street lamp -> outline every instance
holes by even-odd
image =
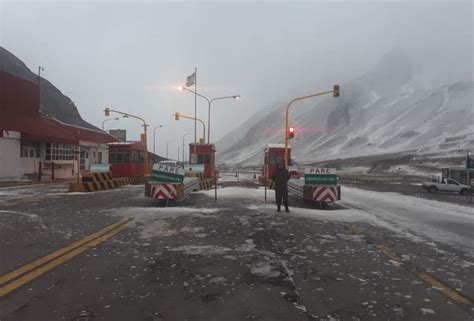
[[[185,161],[185,153],[184,155],[185,147],[184,149],[185,145],[185,137],[192,134],[188,133],[187,133],[183,135],[182,142],[182,160],[184,165]]]
[[[104,119],[106,120],[102,121],[102,129],[104,132],[104,127],[105,129],[104,124],[108,121],[118,120],[121,118],[117,117],[116,118],[108,119]]]
[[[164,125],[160,125],[153,128],[153,154],[157,155],[156,154],[155,152],[156,140],[156,129],[158,128],[162,128],[163,126]]]
[[[123,118],[134,118],[139,120],[143,123],[144,131],[143,137],[145,148],[145,153],[144,158],[145,164],[145,168],[144,172],[146,177],[148,173],[149,175],[150,166],[148,158],[147,139],[147,129],[148,125],[143,118],[127,113],[111,109],[107,107],[104,110],[105,116],[110,116],[110,113],[113,112],[118,114],[123,115]]]
[[[169,147],[169,143],[176,142],[176,140],[169,140],[171,141],[167,141],[166,157],[167,161],[168,159],[168,155]]]
[[[199,96],[204,99],[208,102],[208,133],[207,142],[209,145],[210,141],[210,119],[211,105],[213,101],[227,99],[240,99],[240,95],[236,95],[219,97],[214,98],[210,99],[207,97],[188,88],[183,86],[178,86],[177,89],[181,91],[188,91],[195,94],[195,95]]]
[[[38,105],[40,112],[41,110],[41,71],[44,71],[44,68],[42,66],[38,66]]]
[[[294,135],[294,130],[293,126],[291,132],[288,125],[289,119],[289,109],[294,102],[310,98],[327,94],[332,93],[334,98],[335,97],[339,97],[340,93],[340,86],[338,85],[334,85],[333,90],[314,94],[306,96],[300,97],[295,98],[291,100],[287,106],[286,110],[285,123],[285,145],[284,162],[285,167],[288,168],[288,162],[289,164],[288,155],[288,142]]]

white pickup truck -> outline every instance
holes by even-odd
[[[453,179],[444,179],[440,182],[424,182],[422,183],[422,187],[428,191],[430,193],[435,193],[439,191],[451,192],[455,192],[460,194],[463,195],[467,194],[470,189],[470,186],[461,184],[455,180]]]

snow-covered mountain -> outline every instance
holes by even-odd
[[[296,137],[289,142],[293,150],[293,158],[300,162],[311,162],[331,159],[407,151],[416,151],[420,153],[431,153],[470,149],[474,149],[474,127],[473,84],[472,79],[429,88],[420,81],[421,77],[407,58],[402,53],[391,53],[383,58],[372,70],[359,78],[341,85],[342,97],[334,98],[327,96],[316,104],[305,102],[297,103],[291,107],[290,122],[297,130]],[[284,134],[284,104],[257,113],[239,128],[228,134],[217,143],[219,163],[246,166],[261,164],[263,160],[263,148],[268,143],[282,143]]]

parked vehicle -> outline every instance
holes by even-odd
[[[435,193],[439,191],[450,192],[455,192],[460,194],[463,195],[467,194],[471,187],[467,185],[461,184],[457,181],[453,179],[444,179],[440,182],[424,182],[422,183],[422,187],[428,191],[430,193]]]

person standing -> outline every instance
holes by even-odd
[[[289,213],[288,194],[288,188],[287,184],[289,179],[290,179],[290,175],[287,169],[280,162],[272,176],[272,180],[274,183],[275,192],[277,208],[277,211],[280,212],[282,202],[285,207],[285,211]]]

